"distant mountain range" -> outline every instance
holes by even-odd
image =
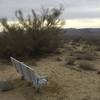
[[[88,28],[78,29],[72,28],[68,28],[66,29],[62,29],[61,32],[62,30],[62,35],[64,39],[80,39],[78,38],[87,39],[96,40],[100,40],[100,28]],[[3,34],[1,31],[0,34]]]
[[[63,35],[65,39],[79,39],[80,38],[85,39],[96,40],[100,40],[100,28],[91,28],[77,29],[73,28],[69,28],[67,29],[63,29],[62,32],[64,35]]]

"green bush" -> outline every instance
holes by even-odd
[[[32,15],[28,15],[28,17],[24,17],[24,16],[21,10],[16,11],[15,13],[18,23],[8,24],[8,20],[6,18],[2,18],[1,23],[3,27],[3,32],[4,34],[0,36],[0,57],[2,57],[7,58],[11,56],[16,57],[31,56],[33,57],[34,55],[48,53],[53,52],[63,45],[63,39],[61,37],[60,30],[63,23],[64,22],[60,21],[59,16],[60,16],[62,12],[62,8],[58,9],[52,8],[54,9],[48,10],[50,9],[44,9],[43,7],[42,12],[39,16],[32,8]]]

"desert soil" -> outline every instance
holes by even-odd
[[[41,90],[41,93],[36,93],[34,87],[31,86],[33,85],[27,85],[29,84],[25,81],[20,79],[20,75],[16,72],[15,68],[11,65],[7,65],[2,63],[0,65],[0,79],[5,79],[12,81],[14,85],[14,89],[4,92],[0,92],[0,100],[100,100],[100,75],[96,73],[98,72],[96,71],[86,71],[82,70],[80,71],[74,70],[66,66],[68,66],[69,65],[65,65],[65,58],[68,53],[68,51],[66,54],[65,50],[63,53],[54,55],[51,55],[47,57],[41,58],[43,59],[36,60],[36,65],[34,66],[33,67],[34,59],[25,63],[29,65],[31,65],[31,67],[35,69],[35,71],[41,74],[41,75],[45,75],[45,73],[48,77],[48,85]],[[99,58],[91,62],[95,64],[95,65],[99,72],[100,70],[100,60]],[[60,60],[58,58],[59,56]]]

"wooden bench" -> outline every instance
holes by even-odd
[[[14,65],[18,73],[20,73],[20,74],[23,78],[29,82],[30,82],[34,85],[33,86],[37,88],[37,92],[38,91],[41,89],[39,88],[43,88],[42,87],[47,85],[48,80],[47,76],[41,76],[38,74],[31,68],[22,62],[19,61],[12,57],[10,57],[11,61],[13,65],[13,67]]]

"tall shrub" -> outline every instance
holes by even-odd
[[[0,36],[0,56],[3,57],[8,57],[12,56],[16,57],[29,56],[33,56],[35,54],[42,54],[46,53],[53,52],[63,44],[62,42],[61,33],[60,35],[60,30],[63,24],[64,24],[63,21],[60,20],[59,17],[60,16],[62,12],[62,8],[56,9],[54,8],[50,10],[48,9],[44,9],[43,7],[41,14],[37,14],[32,8],[32,14],[25,18],[21,10],[16,11],[15,14],[15,15],[17,19],[17,23],[15,23],[9,24],[7,19],[6,18],[2,18],[1,23],[3,27],[3,32],[4,34]]]

